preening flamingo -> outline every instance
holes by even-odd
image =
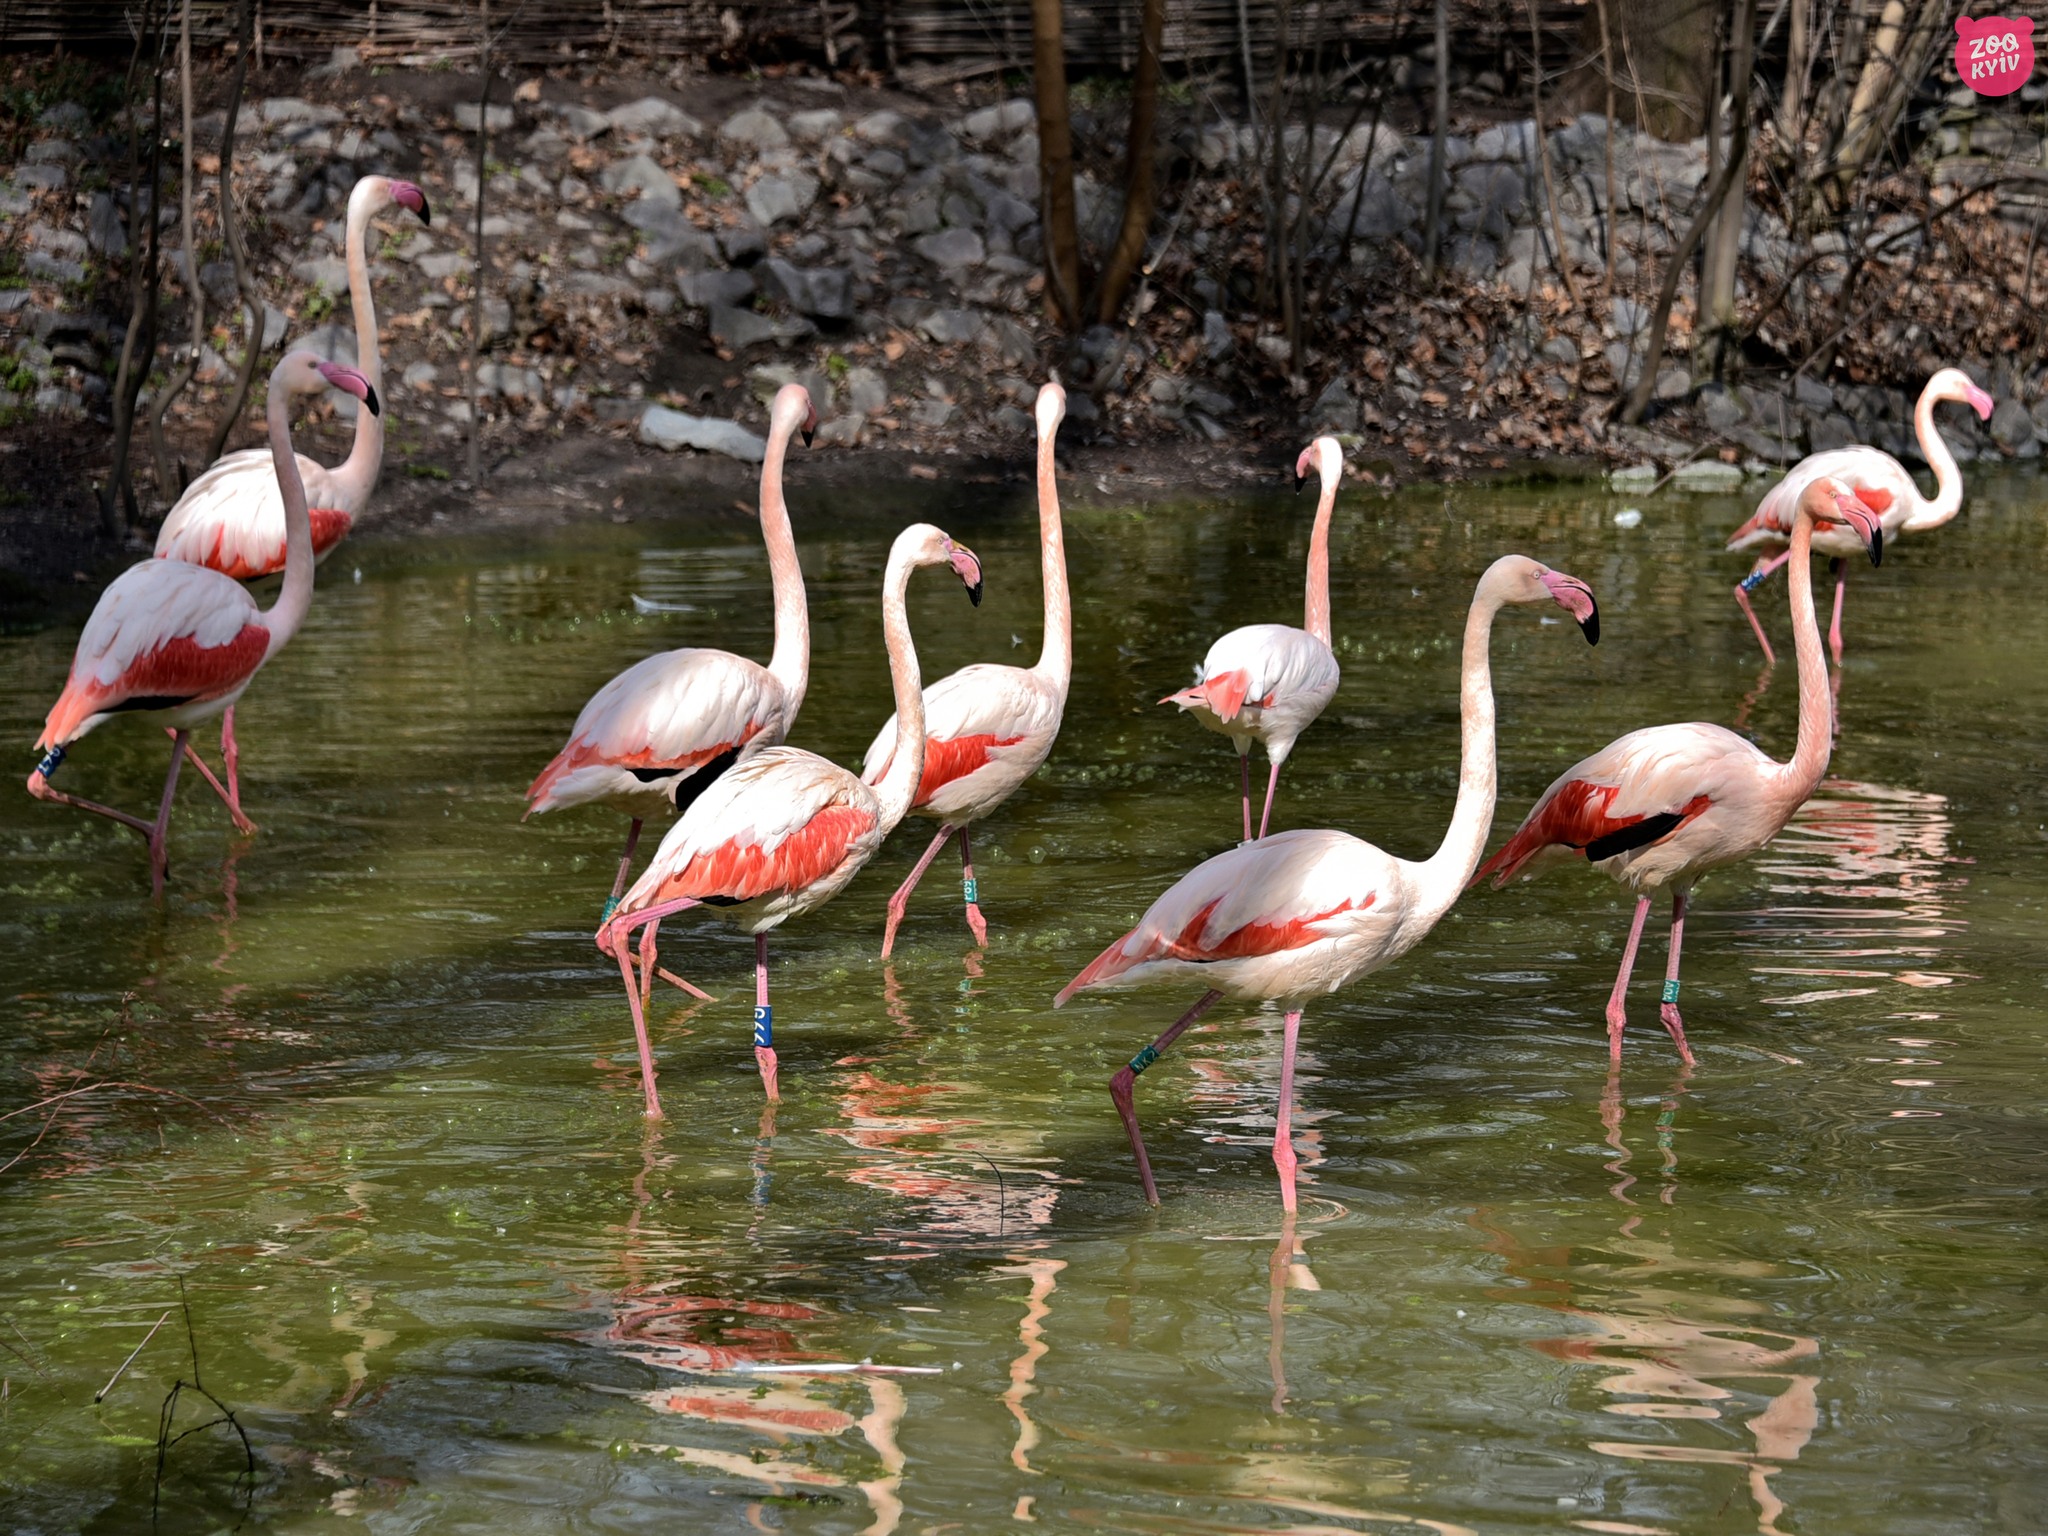
[[[1729,538],[1729,551],[1762,550],[1754,568],[1735,588],[1735,597],[1752,626],[1768,662],[1775,663],[1774,651],[1751,605],[1748,593],[1788,560],[1797,509],[1808,487],[1823,477],[1843,484],[1882,519],[1885,539],[1936,529],[1955,517],[1962,506],[1963,484],[1955,458],[1934,423],[1934,407],[1944,401],[1968,404],[1984,420],[1991,416],[1996,402],[1957,368],[1935,372],[1922,391],[1914,416],[1917,442],[1936,476],[1937,492],[1931,500],[1923,496],[1911,475],[1896,459],[1872,446],[1860,445],[1814,454],[1795,465],[1763,499],[1754,515]],[[1837,584],[1828,642],[1837,667],[1843,656],[1841,626],[1845,599],[1847,559],[1863,547],[1855,536],[1834,524],[1815,530],[1812,547],[1832,557]]]
[[[1071,609],[1055,473],[1054,441],[1065,412],[1065,391],[1056,383],[1047,383],[1036,399],[1038,492],[1045,622],[1040,658],[1031,669],[992,664],[973,664],[935,683],[923,693],[927,736],[923,772],[910,813],[940,821],[939,833],[889,902],[881,955],[888,958],[914,888],[949,839],[959,833],[966,918],[977,945],[986,946],[987,932],[972,863],[969,828],[1006,802],[1045,762],[1060,729],[1072,671]],[[882,783],[895,754],[897,717],[890,716],[867,749],[862,778],[872,786]]]
[[[818,420],[804,386],[788,383],[774,397],[760,483],[760,518],[773,589],[775,644],[767,667],[723,650],[687,647],[650,656],[611,679],[584,705],[567,743],[526,790],[527,816],[590,803],[608,804],[632,818],[626,844],[602,921],[610,918],[620,898],[645,818],[671,807],[685,811],[703,790],[745,755],[783,742],[800,709],[808,686],[809,636],[805,591],[783,492],[783,467],[789,439],[800,430],[808,445]]]
[[[1135,1112],[1134,1079],[1221,997],[1280,1002],[1286,1010],[1274,1155],[1286,1211],[1297,1209],[1290,1125],[1293,1076],[1303,1004],[1399,959],[1425,937],[1456,901],[1483,850],[1496,799],[1495,718],[1488,652],[1494,617],[1505,604],[1559,603],[1577,620],[1590,642],[1598,642],[1598,612],[1586,584],[1522,556],[1505,556],[1483,573],[1470,606],[1463,642],[1460,780],[1454,813],[1437,853],[1423,863],[1402,860],[1342,831],[1303,828],[1240,844],[1196,867],[1154,902],[1134,929],[1110,945],[1055,997],[1057,1007],[1082,990],[1196,980],[1209,991],[1110,1080],[1110,1091],[1131,1142],[1148,1202],[1159,1201]]]
[[[191,728],[233,706],[260,669],[293,637],[311,605],[315,563],[306,495],[289,434],[290,400],[332,386],[359,398],[372,415],[380,409],[377,393],[362,373],[297,350],[280,361],[270,378],[267,411],[273,470],[281,488],[287,535],[283,585],[270,609],[260,609],[239,582],[210,568],[173,560],[145,560],[122,573],[103,593],[80,636],[66,686],[50,711],[38,747],[48,750],[26,783],[36,797],[107,816],[144,834],[148,841],[153,891],[161,895],[167,871],[166,834],[175,788]],[[134,711],[159,719],[172,733],[172,759],[154,823],[54,789],[50,782],[71,744],[115,714]]]
[[[1776,762],[1743,737],[1712,723],[1677,724],[1633,731],[1575,765],[1550,785],[1515,834],[1473,877],[1502,883],[1541,857],[1578,857],[1639,894],[1634,917],[1606,1014],[1612,1063],[1620,1063],[1626,993],[1652,897],[1666,886],[1672,891],[1672,921],[1660,1016],[1687,1065],[1693,1064],[1678,1004],[1683,926],[1691,887],[1704,873],[1755,854],[1781,831],[1818,785],[1830,760],[1832,702],[1812,595],[1811,552],[1818,531],[1842,523],[1854,530],[1874,565],[1881,560],[1884,537],[1882,518],[1842,482],[1824,478],[1811,480],[1801,496],[1791,532],[1789,587],[1799,686],[1798,741],[1790,762]]]
[[[270,575],[284,569],[288,553],[286,516],[268,447],[226,453],[191,483],[163,521],[155,547],[155,556],[205,566],[241,580]],[[338,544],[367,506],[379,475],[385,430],[379,413],[358,411],[350,454],[332,470],[305,455],[296,455],[297,468],[311,504],[310,522],[316,562]],[[382,392],[380,343],[367,266],[366,237],[372,218],[389,206],[405,207],[430,224],[430,211],[422,191],[412,183],[373,175],[358,180],[349,199],[345,239],[346,265],[357,340],[357,371],[373,391]],[[239,826],[252,831],[240,808],[233,707],[223,714],[221,743],[226,766],[224,797]]]
[[[1321,492],[1309,548],[1304,627],[1257,623],[1235,629],[1212,644],[1191,686],[1159,701],[1176,704],[1206,728],[1230,737],[1239,756],[1245,840],[1252,839],[1249,753],[1253,740],[1264,744],[1271,767],[1258,836],[1266,836],[1280,771],[1300,735],[1319,717],[1337,691],[1341,674],[1333,651],[1329,598],[1329,525],[1343,465],[1341,450],[1334,437],[1319,437],[1298,457],[1295,472],[1297,490],[1305,481],[1312,465],[1320,475]]]
[[[913,568],[950,563],[979,605],[982,568],[973,553],[930,524],[913,524],[892,545],[884,583],[883,624],[902,743],[888,774],[874,787],[817,754],[785,746],[766,747],[730,768],[698,798],[668,832],[653,859],[596,935],[600,951],[617,958],[635,1024],[647,1116],[661,1116],[644,1008],[660,921],[699,904],[725,908],[728,921],[756,938],[755,1054],[768,1099],[779,1098],[767,974],[767,933],[785,921],[827,903],[871,859],[911,807],[921,780],[926,739],[921,681],[905,606],[905,590]],[[642,928],[640,979],[634,977],[629,943],[634,928]]]

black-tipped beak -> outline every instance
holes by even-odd
[[[1873,567],[1881,565],[1884,540],[1883,525],[1879,523],[1874,527],[1869,544],[1869,557]]]
[[[983,596],[983,583],[978,580],[966,588],[971,604],[978,608],[981,604]]]
[[[805,446],[809,448],[813,446],[814,438],[815,434],[814,429],[806,427],[801,430],[801,436]]]
[[[1296,494],[1299,494],[1306,482],[1307,477],[1297,472],[1294,476],[1294,490]]]
[[[418,216],[424,225],[431,227],[432,220],[430,207],[426,200],[422,197],[420,206],[418,210]]]
[[[1578,622],[1589,644],[1598,646],[1600,631],[1600,624],[1597,600],[1592,598],[1590,592],[1588,596],[1592,606],[1587,616]]]
[[[380,404],[374,387],[366,386],[366,391],[363,402],[373,416],[381,415]]]

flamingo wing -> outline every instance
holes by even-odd
[[[1581,856],[1595,864],[1667,839],[1722,801],[1728,788],[1729,767],[1735,763],[1754,775],[1757,763],[1767,761],[1754,745],[1718,726],[1697,723],[1650,728],[1628,734],[1568,770],[1550,785],[1509,841],[1473,874],[1471,885],[1490,877],[1498,887],[1541,857]]]
[[[1197,965],[1275,955],[1300,950],[1337,936],[1334,925],[1345,915],[1374,910],[1386,884],[1386,855],[1347,834],[1318,828],[1281,833],[1231,849],[1200,864],[1159,897],[1132,930],[1110,945],[1055,996],[1056,1007],[1081,990],[1111,984],[1142,967],[1168,960]]]
[[[688,647],[648,657],[606,682],[581,710],[565,746],[534,780],[527,792],[529,815],[601,799],[625,787],[622,781],[645,782],[685,773],[694,775],[705,766],[781,740],[789,726],[784,691],[767,669],[725,651]]]
[[[1903,466],[1893,457],[1867,445],[1824,451],[1801,460],[1762,498],[1755,513],[1731,535],[1726,549],[1737,551],[1763,546],[1780,547],[1789,541],[1798,503],[1808,487],[1818,478],[1834,478],[1856,491],[1858,498],[1883,518],[1887,535],[1896,532],[1919,497],[1918,489]]]
[[[992,664],[975,664],[957,671],[924,689],[927,732],[925,766],[913,804],[924,806],[940,789],[998,762],[1010,765],[1019,754],[1036,754],[1033,770],[1049,750],[1061,722],[1062,701],[1025,669]],[[869,785],[878,785],[894,758],[898,725],[893,713],[877,733],[864,758],[862,777]]]
[[[1294,703],[1312,705],[1316,711],[1334,695],[1341,677],[1337,661],[1328,646],[1298,627],[1275,624],[1242,626],[1215,641],[1204,659],[1199,682],[1171,699],[1183,707],[1203,702],[1219,720],[1230,724],[1247,705],[1268,708]]]
[[[621,903],[627,912],[684,896],[719,906],[735,904],[774,894],[800,892],[839,869],[851,857],[863,857],[878,846],[879,810],[871,792],[852,774],[809,751],[773,746],[734,766],[701,795],[668,833],[646,871]]]
[[[66,685],[48,716],[39,746],[60,746],[87,732],[100,716],[124,709],[156,709],[229,695],[245,685],[267,658],[271,636],[254,601],[235,580],[203,567],[170,561],[146,561],[122,573],[102,595],[81,633]]]
[[[283,502],[270,449],[245,450],[223,456],[193,481],[164,520],[154,550],[155,557],[202,565],[241,580],[277,573],[284,567],[286,536]],[[348,534],[360,506],[355,506],[330,470],[301,453],[295,457],[310,504],[309,516],[316,558],[323,557]]]

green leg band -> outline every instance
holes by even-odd
[[[1662,1003],[1667,1004],[1676,1004],[1679,998],[1680,990],[1680,980],[1674,978],[1665,980],[1662,995]]]
[[[621,902],[622,896],[614,895],[608,898],[601,915],[600,922],[601,928],[611,919]]]
[[[1158,1050],[1149,1044],[1131,1059],[1129,1067],[1135,1076],[1141,1074],[1157,1061],[1159,1054]]]
[[[970,905],[978,904],[978,881],[974,878],[968,878],[963,881],[963,893],[965,902]]]

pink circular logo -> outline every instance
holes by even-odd
[[[1954,24],[1958,37],[1953,59],[1962,82],[1982,97],[2006,96],[2020,89],[2032,75],[2035,59],[2032,37],[2035,22],[2030,18],[2010,19],[1993,15],[1982,19],[1958,18]]]

